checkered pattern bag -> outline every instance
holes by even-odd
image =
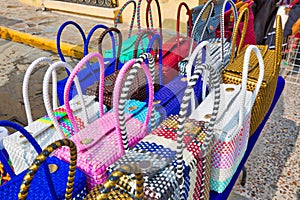
[[[229,183],[246,151],[249,135],[251,111],[262,82],[264,74],[264,66],[262,57],[260,51],[256,46],[250,45],[246,50],[243,67],[243,80],[240,85],[230,84],[221,84],[220,109],[214,129],[215,141],[212,148],[211,167],[211,174],[210,189],[222,194]],[[255,89],[253,93],[246,90],[248,71],[250,56],[252,50],[255,53],[259,61],[259,78]],[[207,121],[208,118],[213,107],[213,95],[209,95],[192,113],[189,118],[194,120]],[[188,63],[189,67],[193,63]]]
[[[175,116],[170,116],[140,142],[136,146],[132,148],[120,159],[108,168],[109,172],[121,165],[132,163],[138,164],[141,168],[145,179],[145,199],[199,199],[203,198],[208,199],[209,193],[209,188],[210,150],[212,145],[213,135],[213,129],[215,120],[218,113],[220,91],[219,89],[220,79],[211,66],[206,65],[196,66],[195,72],[189,82],[182,101],[180,114]],[[209,123],[204,123],[193,120],[188,120],[186,116],[190,99],[191,100],[193,88],[203,69],[204,68],[210,71],[212,77],[211,79],[215,94],[214,108]],[[134,192],[134,186],[132,185],[131,191]]]
[[[113,98],[113,110],[104,115],[102,104],[103,104],[104,68],[103,59],[99,53],[91,53],[80,61],[71,74],[66,86],[65,97],[65,102],[68,102],[68,91],[76,74],[87,61],[93,58],[97,58],[101,68],[99,72],[102,72],[100,77],[99,96],[100,118],[79,132],[74,120],[73,116],[68,103],[66,103],[67,112],[74,127],[76,134],[70,139],[77,145],[78,151],[78,167],[86,174],[87,178],[88,189],[91,189],[97,185],[102,183],[107,179],[106,168],[125,153],[123,151],[135,145],[139,141],[148,133],[148,125],[151,117],[151,129],[155,127],[155,119],[151,116],[152,110],[152,103],[150,100],[146,109],[146,116],[143,122],[133,117],[130,112],[139,111],[139,104],[134,104],[129,107],[127,105],[128,110],[126,112],[126,98],[137,69],[141,66],[145,73],[149,84],[149,97],[153,99],[153,88],[151,75],[148,69],[144,63],[145,59],[150,57],[144,56],[138,59],[132,59],[124,65],[120,71],[116,81]],[[64,148],[60,148],[55,153],[59,158],[69,162],[69,156],[68,149]],[[133,68],[130,72],[125,82],[124,87],[121,86],[126,73],[131,67]],[[127,129],[128,135],[122,133]],[[151,70],[153,76],[153,67]],[[122,94],[120,91],[122,88]]]
[[[28,68],[25,74],[23,82],[23,98],[28,122],[28,126],[25,127],[26,130],[32,133],[32,135],[43,149],[45,147],[49,144],[61,138],[68,137],[74,134],[73,127],[69,120],[64,106],[58,107],[57,103],[56,82],[56,76],[55,69],[59,67],[64,67],[71,71],[71,67],[65,62],[57,62],[52,64],[52,62],[49,58],[41,57],[34,61]],[[18,174],[28,168],[30,164],[34,159],[37,154],[28,141],[22,137],[20,133],[15,133],[4,138],[4,146],[9,154],[16,173]],[[31,109],[28,96],[29,80],[30,76],[34,70],[43,63],[50,65],[45,75],[43,83],[43,91],[45,107],[47,111],[51,116],[45,116],[33,121],[31,113]],[[97,108],[97,103],[95,102],[93,97],[82,95],[79,83],[80,82],[76,81],[77,85],[78,93],[70,102],[71,108],[73,111],[76,119],[76,123],[79,125],[80,129],[99,117],[99,112]],[[48,88],[51,76],[53,80],[52,88],[53,103],[54,111],[51,107]],[[54,125],[63,128],[62,134],[57,133],[53,126]],[[82,109],[79,103],[80,100],[85,101],[86,109]],[[57,119],[58,123],[56,125],[52,123],[51,117]],[[87,118],[87,113],[90,118]]]

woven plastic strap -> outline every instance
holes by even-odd
[[[205,22],[205,24],[202,31],[201,35],[200,40],[202,40],[205,31],[209,21],[212,16],[214,9],[214,4],[213,0],[208,0],[210,1],[207,1],[201,10],[195,21],[194,25],[191,32],[191,37],[189,53],[190,56],[193,50],[192,47],[193,47],[193,43],[195,38],[196,30],[196,26],[197,28],[198,23],[200,23],[202,17],[207,8],[210,8],[208,16]]]
[[[66,189],[65,199],[68,200],[72,199],[72,197],[74,182],[76,169],[77,157],[77,150],[75,145],[71,140],[67,139],[63,139],[55,142],[54,142],[45,148],[36,158],[33,162],[33,163],[29,168],[27,173],[24,177],[18,196],[19,200],[25,200],[27,197],[30,186],[31,183],[35,175],[39,168],[42,164],[53,151],[63,146],[68,146],[70,149],[70,162],[68,175],[68,179]]]
[[[142,40],[144,35],[148,35],[152,36],[156,33],[154,31],[150,30],[141,30],[138,35],[138,37],[135,43],[134,49],[134,53],[133,57],[136,58],[139,56],[138,54],[138,50],[140,43],[141,45],[141,40]]]
[[[124,150],[128,150],[128,141],[125,123],[125,104],[132,81],[136,74],[139,67],[142,67],[147,79],[149,91],[149,96],[148,107],[146,117],[142,127],[141,128],[141,139],[146,135],[147,131],[148,124],[151,116],[153,105],[152,107],[154,96],[154,88],[152,79],[154,78],[154,64],[150,64],[150,63],[154,63],[154,59],[152,58],[151,54],[146,53],[141,55],[138,59],[133,59],[129,61],[124,65],[120,71],[116,81],[115,86],[113,97],[113,104],[115,115],[116,124],[117,124],[116,130],[118,134],[122,137],[123,146]],[[121,86],[126,73],[130,68],[132,68],[130,71],[124,84],[124,86]],[[149,61],[149,69],[147,67],[144,62],[147,58]],[[151,121],[152,128],[154,130],[155,120],[153,116],[153,121]]]
[[[134,177],[134,179],[136,183],[135,192],[135,198],[138,199],[142,199],[144,195],[143,188],[144,190],[144,181],[143,174],[139,166],[132,164],[127,164],[129,165],[124,165],[120,166],[117,170],[113,171],[108,178],[104,183],[102,187],[102,185],[94,189],[87,195],[86,199],[89,200],[104,200],[109,199],[109,193],[117,186],[119,182],[121,177],[126,175],[131,177],[133,173]]]
[[[177,46],[180,47],[180,40],[179,42],[180,36],[180,17],[181,9],[183,6],[185,7],[187,11],[186,13],[188,16],[188,27],[190,27],[186,30],[188,30],[187,34],[188,42],[189,44],[191,41],[191,37],[192,33],[191,29],[192,25],[192,12],[189,8],[187,4],[185,2],[181,2],[178,7],[177,13],[176,28],[176,38]],[[179,51],[180,53],[180,50]]]
[[[28,131],[21,126],[15,123],[9,121],[1,120],[0,122],[0,126],[13,128],[14,129],[20,132],[31,144],[38,154],[42,152],[42,150],[41,148],[37,142],[28,132]],[[53,183],[51,177],[49,169],[47,164],[43,165],[43,166],[46,178],[49,186],[50,192],[52,199],[57,199],[57,196],[55,192]],[[5,169],[10,175],[12,179],[15,175],[16,176],[9,165],[8,162],[5,162],[5,157],[3,157],[2,153],[0,153],[1,161],[4,166]]]
[[[88,50],[90,41],[93,35],[98,29],[102,29],[106,30],[110,27],[105,26],[107,25],[100,24],[98,24],[94,26],[89,32],[87,36],[86,42],[84,44],[84,56],[86,56],[89,52]],[[115,47],[115,39],[113,34],[111,32],[110,35],[112,42],[113,47]],[[116,56],[116,52],[114,48],[113,50],[113,55],[114,59]]]
[[[24,76],[22,87],[23,101],[24,101],[25,111],[27,119],[28,124],[30,124],[33,122],[30,104],[29,101],[28,89],[29,87],[29,80],[31,75],[33,71],[34,70],[38,67],[40,63],[46,63],[50,66],[52,64],[52,60],[49,58],[45,57],[41,57],[32,62],[26,71],[25,75]],[[52,74],[52,90],[53,106],[55,110],[58,107],[57,102],[57,81],[56,74],[54,71]]]
[[[159,66],[159,82],[161,87],[163,85],[162,64],[163,66],[162,61],[162,42],[161,38],[159,34],[154,34],[151,38],[151,40],[149,42],[148,47],[146,52],[149,53],[150,53],[152,49],[155,42],[156,41],[157,41],[159,45],[158,44],[158,48],[159,54],[158,52],[159,60],[158,62]]]
[[[65,88],[64,95],[64,99],[65,105],[69,119],[71,120],[73,126],[76,133],[79,131],[72,112],[70,107],[69,98],[69,94],[72,83],[75,78],[75,85],[76,81],[75,77],[85,64],[86,63],[93,58],[97,58],[99,65],[100,69],[99,94],[99,112],[101,118],[104,114],[103,102],[104,84],[104,70],[105,72],[103,58],[98,52],[94,52],[89,54],[82,59],[80,61],[75,67],[72,71],[67,81]],[[82,98],[81,104],[84,108],[84,102]]]
[[[158,12],[159,24],[159,30],[160,32],[161,40],[163,40],[162,28],[162,24],[161,13],[159,2],[158,0],[155,0],[157,7]],[[148,0],[146,11],[146,19],[147,29],[151,28],[149,26],[149,15],[150,17],[149,11],[151,10],[151,6],[152,0]],[[152,29],[154,28],[152,23],[151,27]]]
[[[231,49],[230,62],[228,63],[232,63],[234,60],[235,56],[239,54],[241,50],[243,42],[244,42],[245,37],[248,24],[249,16],[249,11],[248,7],[243,7],[239,14],[237,21],[237,23],[235,27],[234,27],[232,43]],[[235,52],[236,43],[237,35],[239,30],[239,26],[241,23],[244,18],[243,30],[242,31],[242,35],[240,41],[239,46],[236,53]]]
[[[119,18],[121,17],[122,13],[128,5],[132,3],[134,5],[133,12],[131,20],[130,25],[128,36],[128,38],[131,36],[134,23],[134,21],[136,13],[137,5],[136,7],[136,2],[134,0],[130,0],[126,2],[119,11],[114,22],[114,26],[116,29],[119,22]]]
[[[283,34],[282,27],[282,20],[280,15],[277,15],[276,18],[276,29],[275,44],[275,48],[277,56],[276,57],[276,62],[275,62],[279,68],[280,65],[282,53],[282,46],[283,36],[282,32]]]
[[[44,77],[43,84],[43,97],[46,110],[49,117],[54,125],[56,129],[63,138],[65,138],[65,135],[60,126],[56,117],[54,116],[49,97],[48,86],[49,88],[50,77],[53,71],[54,71],[59,67],[64,67],[70,71],[72,71],[72,67],[68,64],[64,62],[60,61],[59,62],[53,63],[48,69]],[[82,92],[80,84],[78,79],[76,77],[75,81],[75,85],[77,90],[84,114],[84,124],[87,125],[88,123],[88,116],[86,108],[84,105],[84,101]],[[75,121],[74,122],[69,118],[71,121],[74,128],[74,124],[75,124],[77,128],[77,125]],[[69,105],[69,101],[65,101],[66,106],[68,103]],[[76,129],[75,130],[75,132],[79,132]]]
[[[143,0],[138,0],[137,11],[137,26],[139,31],[141,31],[141,15],[140,17],[141,13],[141,4]],[[150,22],[151,28],[154,28],[153,24],[153,20],[151,8],[150,6],[148,13],[149,11]],[[146,0],[148,4],[149,1],[150,0]]]
[[[111,32],[113,32],[117,33],[118,37],[118,49],[116,57],[114,52],[115,67],[114,69],[115,73],[118,69],[119,60],[121,52],[122,44],[122,35],[119,29],[111,27],[111,28],[106,29],[99,37],[98,42],[98,51],[101,55],[102,53],[102,44],[103,40],[107,33],[112,34]],[[112,44],[112,46],[115,52],[116,46],[117,45]],[[113,40],[114,42],[114,39]]]
[[[200,64],[198,63],[197,62],[198,60],[202,61],[203,59],[204,58],[199,59],[198,56],[198,55],[203,56],[202,51],[204,48],[205,46],[205,63],[211,65],[213,65],[213,63],[211,63],[210,50],[210,44],[208,41],[204,41],[197,45],[196,47],[194,51],[194,52],[198,52],[197,54],[195,53],[194,55],[195,57],[190,56],[189,60],[195,61],[196,60],[196,64]],[[207,77],[208,79],[209,73],[205,71],[203,74],[202,79],[203,77],[202,92],[202,99],[204,100],[206,95]],[[188,81],[189,81],[192,75],[192,65],[187,65],[186,67],[187,77]],[[191,105],[192,111],[194,110],[196,105],[195,100],[195,98],[192,98],[191,101]],[[194,89],[192,92],[194,96]],[[197,56],[197,60],[196,58]]]

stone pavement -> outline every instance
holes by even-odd
[[[300,199],[300,138],[299,134],[300,118],[300,86],[288,82],[283,93],[264,129],[246,165],[248,172],[247,184],[243,187],[237,184],[232,192],[231,199],[239,200],[242,199],[278,199],[293,200]],[[44,51],[24,45],[0,39],[0,103],[0,119],[10,119],[21,123],[26,124],[24,109],[21,91],[22,80],[26,69],[36,58],[43,56],[47,56],[55,60],[59,60],[57,54],[49,51]],[[0,12],[0,26],[27,33],[54,41],[56,37],[56,32],[59,26],[66,20],[73,20],[77,22],[87,31],[96,23],[102,23],[111,26],[112,22],[103,20],[71,16],[58,13],[46,12],[24,5],[15,0],[6,1],[0,0],[1,11]],[[45,113],[42,99],[41,84],[44,71],[40,70],[33,74],[30,84],[30,101],[33,105],[32,106],[34,118],[39,117]],[[78,45],[82,44],[78,33],[71,29],[67,29],[63,36],[63,41],[71,44]],[[67,61],[73,66],[78,60],[67,57]],[[122,25],[122,30],[126,30],[126,25]],[[66,75],[61,70],[60,77]]]

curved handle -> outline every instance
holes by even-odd
[[[155,42],[156,41],[157,41],[159,45],[158,47],[159,55],[159,62],[158,60],[159,67],[159,76],[160,88],[163,84],[163,80],[162,69],[162,41],[160,35],[156,33],[157,34],[154,34],[149,42],[146,53],[150,53],[153,46]],[[155,80],[156,79],[153,79],[153,83]],[[155,78],[154,76],[153,78]]]
[[[138,52],[138,48],[141,42],[141,39],[142,41],[144,35],[148,35],[152,36],[156,33],[154,31],[150,30],[143,30],[139,32],[137,40],[136,39],[134,49],[134,53],[133,57],[136,58],[137,58],[138,54],[137,56]]]
[[[24,177],[22,184],[20,187],[20,191],[18,195],[18,200],[23,200],[27,199],[29,188],[34,176],[42,164],[49,156],[53,151],[63,146],[68,146],[70,149],[70,162],[68,175],[68,179],[66,189],[65,199],[70,200],[72,199],[72,197],[74,182],[76,170],[77,156],[77,150],[75,145],[71,140],[67,139],[62,139],[55,142],[54,142],[45,148],[36,158],[33,162],[33,163],[29,168],[27,173]],[[48,168],[47,172],[48,171],[50,173]]]
[[[137,23],[138,31],[141,31],[141,19],[140,14],[141,16],[140,12],[141,8],[141,4],[143,0],[138,0],[137,11]],[[151,28],[155,27],[153,25],[153,20],[151,8],[150,6],[148,13],[149,11],[150,18]],[[146,0],[148,4],[149,1],[150,0]],[[148,21],[147,19],[146,23]]]
[[[163,40],[162,27],[161,11],[159,1],[157,0],[155,0],[157,6],[159,21],[159,25],[161,40]],[[146,19],[147,29],[149,29],[149,14],[150,16],[149,12],[151,7],[152,0],[148,0],[147,6],[146,9]],[[151,28],[153,29],[153,23]]]
[[[110,28],[109,28],[104,31],[103,31],[98,40],[98,51],[101,55],[102,53],[102,44],[103,40],[107,33],[110,33],[110,35],[112,31],[117,33],[118,37],[118,49],[117,54],[118,55],[114,56],[115,64],[115,73],[118,69],[119,60],[120,56],[122,47],[122,35],[119,29],[112,27]],[[112,44],[112,45],[114,49],[115,52],[116,45]]]
[[[120,151],[128,150],[128,141],[125,123],[125,115],[124,111],[126,99],[133,79],[137,72],[139,67],[142,67],[147,79],[148,83],[149,92],[148,109],[146,115],[145,121],[141,129],[140,134],[142,139],[146,135],[148,126],[152,111],[153,106],[154,92],[154,88],[151,74],[154,76],[155,65],[149,65],[149,70],[144,62],[147,58],[149,61],[149,63],[154,63],[153,57],[148,53],[144,53],[137,59],[133,59],[127,62],[121,69],[117,78],[114,89],[113,100],[113,106],[115,115],[116,125],[117,123],[116,130],[117,133],[120,137],[120,141],[122,141],[121,147]],[[128,75],[126,80],[124,86],[121,85],[126,74],[126,72],[130,69],[129,75]]]
[[[4,120],[0,120],[0,126],[13,128],[14,129],[17,131],[19,131],[31,144],[37,153],[40,154],[42,151],[41,147],[39,145],[35,139],[35,138],[31,136],[31,134],[24,128],[18,124],[16,124],[16,123]],[[57,199],[57,195],[56,195],[54,187],[50,174],[48,167],[48,165],[44,165],[43,168],[44,168],[45,176],[47,180],[49,187],[52,199]],[[16,176],[9,165],[8,162],[3,162],[7,159],[4,157],[3,157],[2,153],[0,153],[1,161],[4,166],[5,169],[9,174],[12,179],[15,175]]]
[[[193,63],[199,64],[201,64],[196,62],[199,60],[203,60],[202,58],[200,59],[198,58],[199,54],[201,56],[203,56],[202,51],[204,48],[205,46],[205,63],[209,64],[209,65],[213,64],[211,63],[210,50],[210,44],[208,41],[204,41],[197,45],[196,47],[189,59],[189,61],[187,65],[186,66],[187,78],[188,82],[191,78],[192,76],[192,69]],[[206,95],[206,81],[209,74],[205,72],[203,72],[202,94],[202,99],[204,99]],[[194,111],[196,107],[195,98],[192,98],[191,101],[191,107],[192,111]],[[194,91],[192,91],[192,92],[194,96]],[[195,52],[197,53],[194,53]]]
[[[230,62],[228,63],[232,63],[233,61],[237,54],[238,56],[241,50],[242,46],[242,45],[244,41],[247,29],[249,17],[249,11],[248,7],[243,7],[239,14],[237,21],[237,23],[234,28],[233,35],[232,43],[231,48]],[[241,23],[243,18],[244,18],[244,22],[243,26],[242,35],[240,41],[239,46],[236,53],[235,54],[236,41],[239,28],[239,26]]]
[[[234,22],[233,27],[238,27],[236,26],[237,24],[238,14],[237,9],[234,2],[231,0],[225,0],[223,4],[221,15],[220,28],[221,26],[221,69],[222,71],[225,67],[225,55],[224,49],[225,49],[224,45],[225,41],[225,32],[224,15],[225,11],[227,2],[228,3],[230,3],[232,7],[234,15]],[[247,28],[246,26],[245,28]]]
[[[251,54],[252,50],[255,54],[258,60],[259,66],[259,75],[255,89],[253,92],[252,98],[250,104],[250,108],[252,108],[262,83],[264,76],[264,61],[262,57],[261,53],[257,46],[253,45],[249,45],[246,50],[244,60],[243,66],[242,85],[242,93],[244,92],[243,98],[242,99],[240,112],[239,117],[239,125],[241,128],[243,121],[243,117],[244,111],[243,113],[244,108],[246,95],[247,85],[247,80],[249,64]]]
[[[69,94],[72,83],[74,79],[83,66],[90,60],[93,58],[97,58],[99,65],[100,69],[99,94],[99,104],[100,116],[101,118],[104,114],[103,103],[104,83],[104,70],[105,72],[103,58],[98,52],[94,52],[89,54],[80,60],[80,61],[75,67],[72,71],[67,81],[64,92],[64,100],[67,113],[68,116],[74,128],[74,132],[75,130],[76,134],[79,130],[70,107],[69,100]],[[84,106],[84,102],[82,102],[83,107]]]
[[[207,1],[201,10],[196,19],[193,27],[191,33],[190,47],[189,52],[189,57],[192,53],[192,49],[195,35],[196,28],[199,22],[201,22],[201,20],[202,16],[207,8],[210,8],[208,16],[205,22],[205,24],[202,31],[200,39],[201,41],[204,35],[204,31],[205,31],[209,21],[212,16],[214,9],[214,7],[215,5],[213,0],[208,0],[210,1]]]
[[[191,37],[192,31],[191,32],[192,22],[192,12],[189,8],[187,4],[185,2],[181,2],[178,7],[177,13],[176,30],[176,34],[177,44],[180,49],[179,38],[180,40],[180,18],[181,8],[184,6],[186,9],[187,10],[186,15],[188,15],[188,26],[191,28],[187,29],[190,31],[188,33],[187,31],[188,44],[190,44]]]
[[[39,65],[41,63],[46,63],[50,66],[52,64],[52,60],[49,58],[45,57],[41,57],[32,62],[26,71],[24,77],[22,87],[22,92],[26,115],[28,124],[31,124],[33,121],[32,117],[31,108],[29,101],[28,89],[29,87],[29,80],[32,73],[34,69],[36,69]],[[52,74],[52,83],[53,81],[52,88],[53,106],[55,110],[58,107],[57,102],[57,79],[56,74],[54,71]]]
[[[59,124],[57,119],[56,118],[53,113],[53,109],[51,107],[49,96],[49,91],[48,86],[49,88],[50,77],[53,72],[55,72],[58,67],[64,67],[70,71],[72,75],[72,67],[68,64],[65,62],[60,61],[51,65],[46,72],[44,77],[43,84],[43,94],[44,104],[48,115],[54,125],[56,129],[63,138],[67,138],[66,137]],[[78,93],[82,108],[84,115],[84,124],[87,125],[88,123],[88,118],[87,111],[85,106],[82,92],[80,84],[78,78],[76,77],[75,81],[75,85]],[[71,122],[74,128],[75,128],[76,124],[76,122],[71,120]],[[69,106],[69,100],[64,102],[66,107],[67,103]],[[69,94],[69,93],[70,92],[66,93]]]
[[[144,195],[143,189],[144,187],[144,180],[142,172],[139,166],[132,164],[126,164],[128,165],[123,165],[119,167],[120,168],[114,171],[113,171],[106,181],[101,185],[100,185],[95,188],[87,195],[86,200],[104,200],[108,198],[111,191],[118,183],[121,177],[125,175],[129,175],[134,174],[134,180],[136,181],[136,185],[135,192],[136,192],[135,197],[137,199],[142,199]]]
[[[130,0],[126,2],[121,8],[118,13],[114,22],[114,27],[117,28],[117,25],[119,21],[119,17],[120,18],[122,13],[128,5],[132,3],[134,5],[132,18],[130,24],[129,32],[128,35],[128,39],[131,36],[133,28],[135,16],[136,14],[136,7],[137,9],[136,2],[134,0]]]
[[[215,98],[212,115],[210,119],[206,134],[205,140],[204,141],[202,147],[203,156],[205,157],[207,152],[209,152],[213,144],[213,138],[214,134],[213,130],[216,119],[218,114],[220,101],[220,77],[216,70],[212,66],[207,64],[197,65],[194,67],[196,68],[193,75],[188,82],[188,85],[185,91],[180,108],[178,123],[177,147],[176,158],[177,156],[177,168],[176,175],[179,181],[180,185],[180,196],[182,197],[184,192],[183,190],[184,186],[183,171],[183,141],[184,127],[184,123],[187,118],[187,114],[189,103],[192,97],[192,92],[197,81],[201,74],[204,70],[208,70],[210,72],[212,84],[213,88],[214,88]],[[190,65],[192,64],[192,60],[189,60],[188,64]],[[206,161],[203,164],[203,169],[205,169]],[[199,52],[194,51],[192,55]],[[205,179],[205,175],[204,177],[203,179]]]
[[[283,37],[282,24],[282,20],[280,15],[277,15],[276,18],[276,27],[275,44],[275,50],[277,55],[275,59],[276,59],[277,68],[278,70],[280,65],[282,53],[282,43]]]

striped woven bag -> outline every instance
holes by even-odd
[[[131,106],[125,103],[129,88],[131,82],[125,81],[125,86],[122,88],[122,83],[126,72],[132,67],[133,68],[127,78],[132,81],[137,69],[140,65],[139,63],[135,64],[136,60],[134,59],[128,62],[123,66],[118,75],[115,86],[113,98],[113,110],[104,114],[103,109],[104,66],[103,59],[99,53],[90,53],[80,61],[72,72],[66,86],[65,97],[65,102],[68,102],[68,91],[75,76],[88,60],[93,58],[97,58],[101,68],[100,73],[99,99],[100,113],[100,118],[84,128],[83,130],[79,131],[75,123],[69,104],[66,103],[67,112],[74,127],[76,134],[70,138],[77,145],[78,151],[78,167],[86,174],[87,178],[88,190],[102,183],[107,179],[106,168],[124,154],[124,150],[135,145],[140,140],[148,133],[148,125],[151,117],[151,128],[154,128],[156,115],[154,111],[152,114],[152,102],[148,102],[148,107],[142,106],[138,104],[131,104]],[[144,62],[141,66],[146,74],[149,85],[149,95],[153,100],[153,88],[151,75]],[[68,152],[69,150],[65,148],[61,148],[56,151],[55,155],[68,162],[70,157]],[[140,117],[144,117],[143,122],[136,118],[131,113],[132,112],[139,111]],[[121,129],[126,127],[129,133],[127,138],[121,134],[120,128]],[[60,133],[61,131],[60,127],[56,127]],[[127,108],[124,114],[123,108]],[[120,89],[123,90],[120,96]],[[122,108],[122,112],[118,111]]]
[[[49,199],[54,200],[62,199],[65,197],[68,199],[81,200],[87,195],[86,186],[86,177],[80,170],[76,170],[76,147],[67,140],[64,140],[49,146],[43,151],[35,139],[21,126],[15,123],[7,121],[0,121],[0,126],[6,126],[15,129],[29,141],[35,150],[39,154],[33,162],[33,165],[19,174],[15,174],[11,169],[7,162],[3,162],[5,168],[10,175],[11,179],[10,181],[0,187],[0,198],[10,200],[23,199],[26,197],[31,200]],[[48,158],[49,154],[56,148],[64,144],[72,147],[72,159],[71,166],[72,170],[70,173],[68,178],[68,173],[69,165],[53,156]],[[20,189],[27,189],[31,181],[31,187],[28,193],[24,191],[18,195]],[[0,157],[1,161],[6,160],[0,152]],[[36,172],[35,178],[29,181],[28,178],[32,177]],[[37,170],[39,165],[43,168],[36,173]],[[47,159],[42,166],[43,160],[47,158]],[[23,177],[27,180],[23,182]],[[65,181],[69,181],[67,186]],[[67,196],[65,196],[66,191],[67,191]]]
[[[28,126],[25,127],[27,131],[31,132],[33,137],[38,141],[42,148],[46,147],[49,144],[63,137],[69,137],[74,134],[73,127],[68,117],[65,109],[63,106],[59,107],[57,106],[56,72],[53,70],[46,72],[45,77],[47,77],[47,82],[44,81],[44,102],[47,111],[53,113],[58,121],[59,126],[63,127],[63,135],[56,133],[56,129],[53,129],[53,124],[48,115],[46,115],[34,121],[33,121],[31,113],[31,108],[28,95],[29,87],[29,79],[34,70],[41,66],[40,64],[45,64],[50,66],[54,65],[66,68],[71,71],[71,67],[65,62],[60,62],[53,64],[49,58],[41,57],[34,61],[28,68],[25,74],[22,87],[25,110],[28,122]],[[27,169],[37,154],[28,141],[19,134],[15,133],[10,135],[4,139],[4,145],[9,154],[17,174]],[[99,117],[99,111],[97,111],[97,103],[95,102],[93,97],[82,95],[80,86],[78,82],[77,86],[79,93],[70,101],[71,109],[73,110],[76,117],[76,121],[81,129],[82,128]],[[48,91],[49,81],[52,75],[53,82],[52,86],[53,106],[54,110],[51,107]],[[79,103],[80,99],[84,101],[87,108],[87,114],[86,110],[81,108]],[[88,112],[90,119],[86,117]]]
[[[179,115],[175,116],[169,116],[159,127],[154,130],[135,146],[128,151],[124,156],[108,168],[109,172],[117,168],[122,165],[131,163],[138,164],[141,168],[145,179],[144,194],[146,199],[201,199],[203,198],[208,199],[209,193],[209,188],[210,150],[212,145],[214,124],[218,113],[220,90],[219,91],[220,78],[212,67],[206,64],[196,66],[194,74],[190,80],[184,94]],[[187,120],[187,113],[190,99],[192,98],[193,88],[196,83],[199,76],[204,69],[209,70],[212,77],[211,79],[215,94],[214,106],[211,119],[208,124],[199,123],[194,120]],[[136,190],[132,184],[131,191],[132,193]]]
[[[211,167],[211,175],[210,188],[216,192],[221,193],[225,190],[241,161],[247,148],[250,128],[250,121],[252,108],[263,80],[264,74],[264,63],[259,49],[255,45],[250,45],[246,50],[244,59],[243,68],[242,83],[238,85],[232,84],[221,84],[220,109],[214,129],[215,140],[212,148]],[[259,76],[255,90],[252,92],[247,90],[247,80],[250,56],[252,51],[255,53],[259,61]],[[210,112],[213,107],[213,96],[209,95],[197,108],[193,110],[189,118],[194,120],[208,122],[207,117],[210,117]],[[187,67],[188,68],[192,67],[193,60],[195,60],[195,56],[192,55]]]

